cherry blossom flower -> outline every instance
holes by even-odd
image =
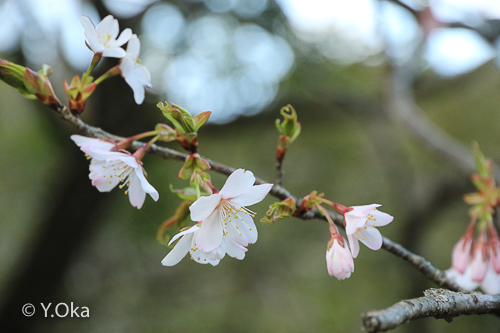
[[[382,206],[378,204],[370,204],[372,205],[354,206],[349,207],[345,210],[344,217],[344,222],[353,258],[356,258],[359,252],[359,240],[372,250],[379,250],[382,244],[382,237],[379,231],[375,227],[385,226],[386,225],[393,221],[393,216],[377,210],[376,207]]]
[[[274,185],[270,184],[253,185],[255,182],[255,178],[252,172],[241,169],[237,169],[229,176],[220,192],[201,197],[190,206],[191,218],[194,221],[201,221],[202,225],[197,235],[196,240],[197,246],[204,252],[209,252],[217,248],[221,245],[223,238],[228,237],[231,241],[244,247],[257,241],[258,233],[253,219],[254,213],[245,207],[262,201]]]
[[[182,237],[175,246],[162,261],[162,265],[167,266],[171,266],[175,265],[189,252],[192,260],[202,264],[210,264],[215,267],[225,255],[226,253],[230,256],[240,260],[244,259],[246,248],[229,240],[229,238],[224,238],[220,245],[214,250],[207,252],[203,252],[196,243],[196,239],[200,229],[199,223],[186,229],[175,235],[169,243],[169,245],[180,237]]]
[[[337,279],[342,280],[351,276],[351,274],[354,270],[354,265],[353,258],[344,238],[338,234],[333,235],[329,243],[326,253],[327,268],[330,276],[335,276]]]
[[[89,178],[92,180],[92,184],[101,192],[109,192],[119,184],[123,183],[118,187],[122,188],[126,185],[129,188],[125,192],[129,197],[130,202],[133,207],[141,208],[144,202],[147,192],[156,202],[159,197],[158,192],[149,183],[145,177],[141,161],[135,156],[127,153],[110,151],[111,149],[115,148],[115,144],[104,140],[89,138],[76,135],[72,135],[71,138],[81,149],[87,155],[91,158]]]
[[[124,44],[131,38],[132,32],[130,28],[125,29],[118,38],[119,28],[118,20],[114,19],[112,15],[107,16],[95,27],[88,16],[81,15],[80,21],[84,28],[84,33],[87,39],[89,46],[94,53],[102,53],[102,57],[107,57],[122,58],[126,56],[126,52],[120,47]]]
[[[119,66],[121,74],[132,89],[134,93],[135,103],[140,104],[144,101],[145,95],[144,87],[151,88],[151,76],[146,67],[141,64],[139,60],[140,46],[140,41],[135,33],[130,39],[127,46],[126,56],[122,60]]]

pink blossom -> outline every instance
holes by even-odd
[[[500,292],[500,274],[499,274],[494,270],[493,265],[490,265],[487,273],[481,285],[481,289],[486,293],[489,294],[499,294]]]
[[[448,278],[454,281],[461,287],[467,290],[471,291],[477,288],[478,284],[478,283],[472,280],[471,273],[471,267],[472,266],[468,265],[463,275],[460,272],[453,268],[451,268],[445,271],[446,274]]]
[[[333,234],[328,246],[326,253],[326,259],[328,272],[330,276],[335,276],[337,279],[342,280],[350,277],[352,272],[354,271],[354,265],[353,258],[344,238],[338,234],[334,235]]]
[[[478,241],[475,245],[473,250],[473,254],[470,266],[471,268],[471,276],[473,281],[480,283],[483,281],[487,274],[489,265],[489,252],[486,246],[486,234],[483,230],[479,237]]]
[[[378,230],[375,227],[385,226],[393,221],[393,216],[377,210],[376,207],[382,206],[378,204],[370,204],[372,205],[356,206],[352,206],[346,209],[344,216],[344,222],[353,258],[356,258],[359,252],[359,245],[358,241],[360,241],[373,250],[378,250],[382,245],[382,236]]]

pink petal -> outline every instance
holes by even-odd
[[[242,169],[237,169],[227,179],[225,184],[221,190],[220,193],[224,199],[229,199],[234,198],[250,190],[255,182],[255,177],[251,171],[246,171]]]
[[[249,206],[257,203],[263,200],[272,188],[273,184],[264,184],[260,185],[253,186],[246,192],[230,200],[241,206]]]
[[[220,202],[221,198],[221,194],[213,194],[209,196],[203,196],[197,199],[189,208],[191,213],[190,215],[192,220],[197,222],[204,220],[215,211],[217,206]]]
[[[491,265],[488,271],[488,272],[481,285],[481,289],[486,293],[491,295],[498,294],[500,293],[500,274],[497,274],[494,270],[492,266]]]
[[[220,246],[222,241],[223,233],[221,223],[219,219],[218,211],[214,211],[214,212],[202,221],[201,227],[196,237],[196,246],[204,252],[208,252],[213,250]]]

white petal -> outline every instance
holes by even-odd
[[[479,285],[471,279],[471,270],[470,265],[465,272],[464,274],[460,274],[459,272],[452,268],[449,269],[445,271],[447,277],[453,280],[461,287],[467,290],[472,291]]]
[[[128,181],[130,184],[128,188],[128,194],[130,202],[133,207],[138,207],[136,208],[141,209],[144,203],[146,195],[146,193],[142,188],[140,179],[137,177],[137,173],[133,172],[129,174]]]
[[[115,156],[124,163],[131,167],[135,169],[141,167],[137,161],[137,159],[133,156],[123,153],[117,153],[121,155],[117,155]],[[113,160],[116,157],[112,157]],[[110,160],[110,158],[107,159]]]
[[[136,175],[140,182],[142,189],[147,193],[156,201],[159,199],[159,195],[157,191],[146,179],[144,175],[142,167],[140,167],[134,169]]]
[[[488,272],[486,276],[481,285],[481,289],[486,293],[491,295],[498,294],[500,293],[500,274],[497,274],[494,270],[491,264]]]
[[[193,235],[191,234],[183,236],[175,246],[162,261],[162,265],[167,266],[172,266],[177,264],[188,252],[190,248]]]
[[[119,47],[114,47],[112,48],[106,48],[101,51],[103,57],[122,58],[124,58],[126,55],[126,51]]]
[[[119,179],[118,177],[114,177],[112,178],[106,177],[105,178],[103,174],[99,174],[97,175],[93,175],[92,181],[92,185],[96,187],[100,192],[108,192],[110,191],[119,184]]]
[[[367,216],[361,217],[352,216],[347,213],[343,216],[345,217],[346,227],[345,226],[346,234],[349,235],[354,234],[358,228],[360,228],[364,226],[367,220]]]
[[[112,15],[108,15],[97,25],[96,30],[98,33],[103,34],[107,34],[111,35],[112,39],[114,40],[118,34],[119,30],[118,20],[114,19]]]
[[[191,213],[190,215],[192,220],[197,222],[206,219],[209,215],[213,213],[219,203],[221,199],[221,194],[213,194],[209,196],[203,196],[197,199],[189,208]]]
[[[242,169],[237,169],[227,179],[225,184],[221,190],[220,193],[224,199],[234,198],[250,190],[255,182],[255,177],[251,171],[246,171]]]
[[[128,42],[127,48],[127,52],[132,58],[136,58],[139,56],[140,50],[140,42],[136,34],[133,34]]]
[[[128,57],[124,57],[121,61],[119,66],[121,73],[122,77],[127,78],[129,75],[135,67],[135,62],[132,58]]]
[[[145,92],[144,85],[139,82],[136,78],[130,75],[126,77],[125,76],[125,80],[130,87],[132,88],[134,95],[134,99],[136,103],[136,104],[141,105],[144,100],[145,96]]]
[[[260,185],[253,186],[246,192],[230,200],[231,201],[242,206],[249,206],[262,201],[272,188],[273,184],[264,184]]]
[[[354,208],[349,212],[345,214],[347,214],[358,217],[363,217],[367,216],[368,213],[370,213],[376,209],[376,208],[382,206],[379,204],[369,204],[371,205],[352,206],[349,208]]]
[[[359,252],[359,243],[357,237],[354,235],[348,235],[349,245],[352,255],[352,257],[355,258],[358,256]]]
[[[228,255],[239,260],[243,260],[245,256],[245,252],[248,250],[246,248],[240,245],[233,242],[226,238],[227,239],[226,243],[227,243],[226,247],[226,251]]]
[[[194,225],[189,228],[180,232],[172,237],[173,238],[169,241],[168,245],[170,245],[178,239],[178,238],[183,236],[187,234],[194,233],[200,229],[198,226],[199,225]],[[191,236],[189,237],[195,237],[195,235]]]
[[[83,136],[77,135],[73,135],[70,137],[79,147],[86,146],[92,146],[92,147],[106,151],[110,151],[115,145],[112,143],[101,139],[91,138]]]
[[[83,151],[94,159],[98,160],[105,161],[109,159],[119,159],[123,155],[128,156],[123,153],[119,152],[113,152],[107,151],[97,148],[93,146],[89,146],[83,147],[84,146],[81,147]]]
[[[361,229],[361,231],[357,232],[354,236],[358,235],[360,236],[359,240],[364,243],[367,247],[373,250],[378,250],[381,248],[383,240],[381,235],[379,231],[375,228],[366,226],[366,229]]]
[[[196,237],[196,245],[204,252],[208,252],[213,250],[220,246],[222,239],[223,235],[222,228],[218,213],[219,212],[215,211],[202,221],[201,227]]]
[[[378,211],[379,210],[374,210],[370,213],[373,215],[374,219],[369,220],[367,224],[373,225],[377,227],[384,226],[392,222],[394,218],[394,217],[384,212]]]
[[[80,17],[80,21],[84,29],[85,34],[94,35],[96,34],[95,28],[92,22],[89,17],[82,15]]]
[[[230,215],[228,219],[224,222],[227,223],[227,229],[224,229],[227,233],[236,235],[233,239],[233,237],[230,238],[236,241],[236,243],[246,246],[248,242],[248,244],[252,244],[256,242],[258,237],[258,232],[252,217],[248,214],[244,214],[244,212],[239,212],[236,216]],[[241,237],[247,241],[242,241],[239,239]]]
[[[115,43],[116,46],[120,46],[124,44],[129,41],[132,36],[132,30],[129,28],[124,29],[118,38]]]

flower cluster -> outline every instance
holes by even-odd
[[[133,155],[124,150],[118,151],[120,146],[119,144],[100,139],[89,138],[78,135],[72,135],[71,138],[90,159],[90,172],[89,177],[92,181],[92,184],[101,192],[109,192],[119,184],[119,188],[128,187],[125,191],[133,207],[141,208],[144,202],[147,192],[157,202],[159,195],[155,188],[146,180],[145,174],[141,160],[145,153],[145,149],[139,149]]]
[[[180,237],[182,237],[175,246],[162,261],[163,266],[172,266],[176,264],[189,252],[192,260],[204,264],[209,263],[215,267],[226,254],[240,260],[244,258],[247,246],[256,242],[258,237],[257,229],[253,220],[255,213],[245,207],[261,202],[271,189],[273,185],[269,184],[254,185],[255,178],[252,172],[241,169],[237,169],[229,176],[220,192],[212,187],[212,194],[200,197],[190,207],[191,220],[198,222],[195,226],[188,227],[172,238],[170,244]]]
[[[145,96],[144,87],[151,87],[151,77],[147,68],[140,64],[139,58],[140,48],[140,42],[136,34],[132,33],[131,29],[127,28],[118,37],[119,29],[118,21],[110,15],[106,16],[97,26],[94,26],[90,19],[91,18],[81,15],[80,20],[84,28],[84,32],[87,39],[87,45],[97,58],[104,57],[112,57],[121,59],[118,69],[122,76],[132,89],[134,93],[134,98],[137,104],[141,104],[144,100]],[[121,46],[128,42],[126,52]],[[114,74],[117,70],[110,70],[110,74]]]
[[[446,271],[448,277],[456,281],[456,283],[465,289],[469,290],[473,290],[480,286],[485,293],[492,294],[500,293],[500,242],[496,231],[492,222],[488,223],[487,230],[481,230],[476,241],[474,237],[476,226],[475,220],[473,220],[465,234],[454,247],[452,254],[452,267]]]

